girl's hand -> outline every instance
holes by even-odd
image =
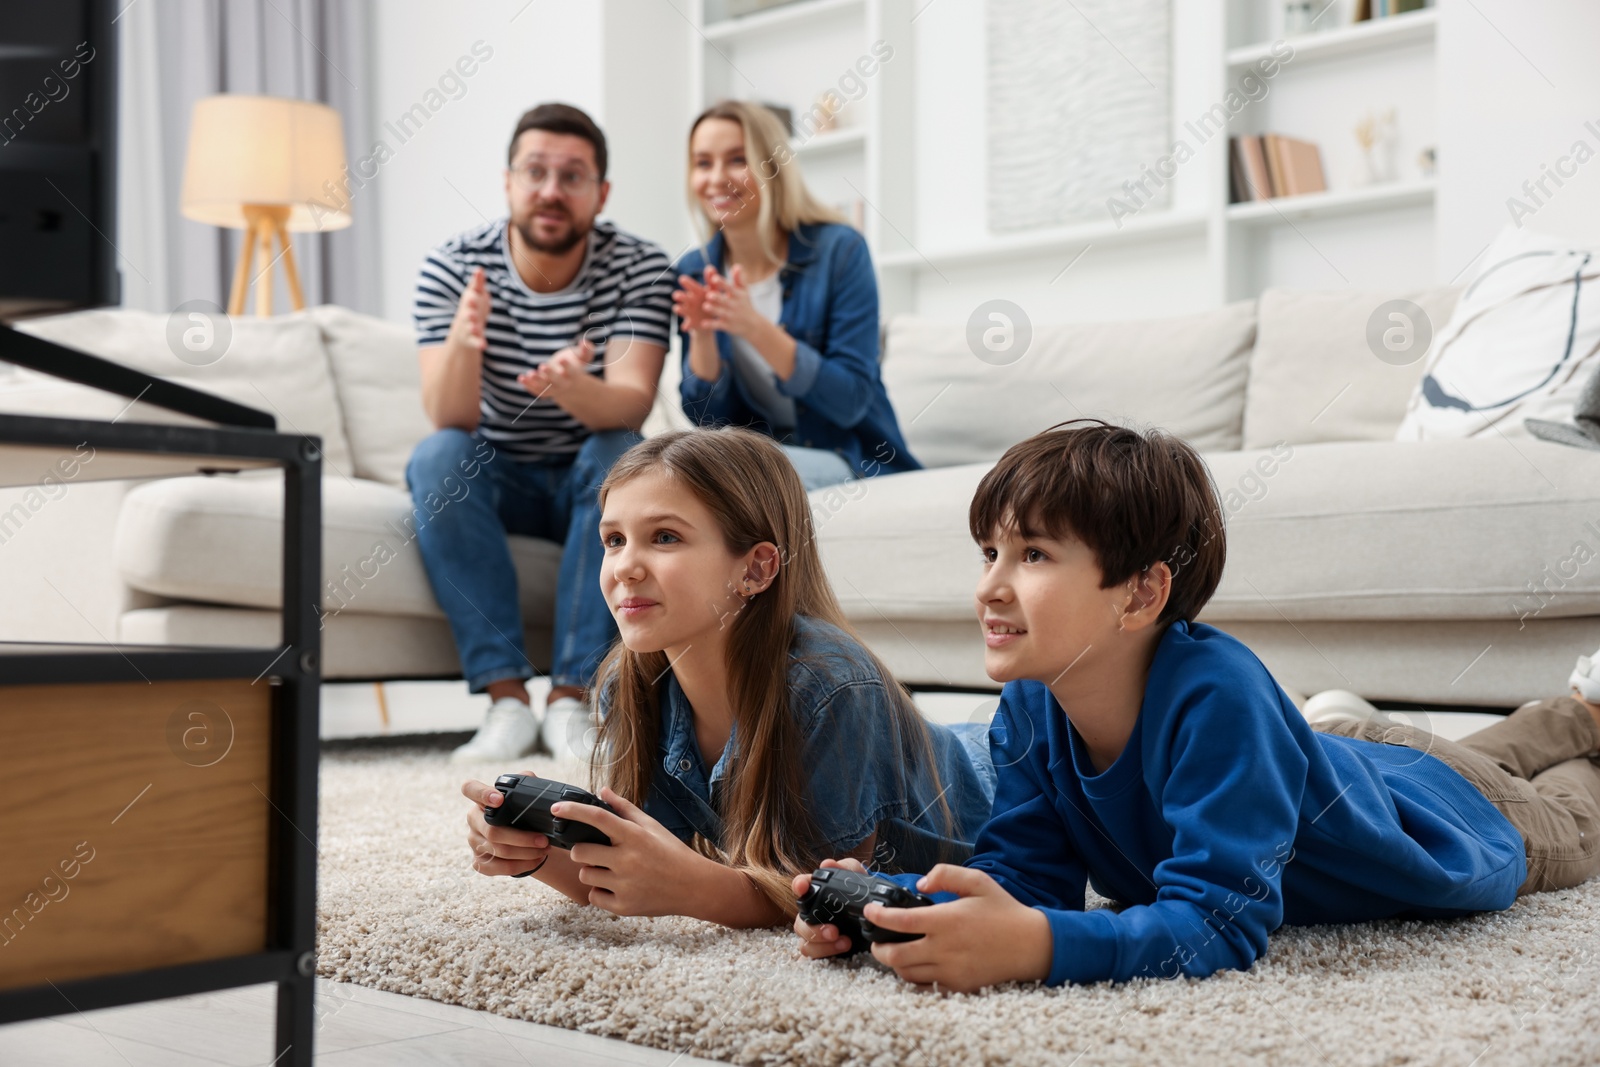
[[[547,396],[558,402],[579,382],[589,376],[587,369],[595,354],[595,345],[585,336],[575,344],[559,350],[543,364],[518,376],[518,384],[537,397]]]
[[[884,929],[923,934],[922,939],[897,944],[883,943],[872,945],[871,953],[905,980],[957,992],[968,992],[1009,980],[1040,981],[1048,977],[1053,959],[1053,936],[1044,914],[1017,901],[985,872],[940,863],[916,884],[919,892],[956,892],[962,899],[922,908],[898,909],[875,903],[866,906],[863,917]]]
[[[707,319],[704,302],[709,288],[685,273],[679,278],[681,288],[674,291],[672,295],[674,310],[682,322],[684,329],[691,332],[703,331],[711,329]]]
[[[700,877],[715,861],[698,854],[645,812],[607,787],[599,794],[618,814],[586,804],[563,801],[552,806],[551,815],[573,822],[582,822],[604,832],[613,844],[579,843],[571,851],[571,859],[580,866],[579,881],[590,887],[589,903],[617,915],[642,916],[693,914],[698,904]]]
[[[474,805],[467,819],[468,832],[467,841],[473,855],[472,867],[483,875],[520,875],[542,865],[548,857],[551,846],[545,834],[489,825],[484,818],[483,806],[498,807],[504,800],[504,795],[491,786],[475,780],[468,780],[460,790]],[[524,776],[537,777],[530,771],[521,771]]]
[[[846,951],[851,947],[850,938],[842,936],[836,925],[810,926],[797,916],[794,922],[794,931],[802,941],[801,952],[806,958],[818,959],[837,955]],[[863,874],[869,873],[866,868],[859,860],[847,858],[843,860],[824,859],[821,864],[822,868],[839,867]],[[795,877],[793,885],[797,897],[803,897],[809,888],[812,874],[802,874]]]
[[[710,326],[717,330],[748,339],[759,329],[769,324],[754,307],[743,279],[742,268],[736,264],[726,278],[713,267],[706,267],[707,291],[704,301],[705,314]]]

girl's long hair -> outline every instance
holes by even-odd
[[[928,729],[907,692],[849,625],[827,580],[817,550],[808,501],[797,472],[779,446],[767,436],[737,427],[672,431],[648,438],[618,458],[598,492],[602,508],[610,490],[645,473],[662,473],[712,512],[729,552],[740,556],[762,541],[776,544],[780,562],[774,581],[727,618],[727,689],[733,711],[736,758],[721,800],[724,833],[721,845],[696,838],[699,851],[746,873],[768,897],[792,915],[797,903],[790,884],[794,874],[812,871],[827,855],[807,806],[804,745],[787,679],[798,615],[832,624],[850,637],[881,677],[888,695],[894,750],[876,753],[876,758],[896,761],[902,783],[923,780],[936,792],[946,840],[952,837],[953,818],[937,773]],[[591,786],[607,785],[636,804],[649,795],[662,733],[661,683],[671,667],[666,652],[633,652],[619,639],[597,670],[597,685],[606,687],[609,707],[599,726]]]
[[[846,223],[842,215],[815,198],[806,187],[782,123],[772,110],[760,104],[726,99],[706,109],[693,122],[689,134],[687,196],[703,242],[708,241],[718,228],[718,221],[708,215],[692,189],[694,133],[705,120],[726,119],[741,124],[747,163],[761,192],[757,216],[760,247],[772,265],[781,266],[784,261],[777,248],[782,234],[792,234],[803,223]]]

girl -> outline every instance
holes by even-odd
[[[690,128],[690,207],[710,243],[683,256],[675,267],[681,275],[674,297],[685,352],[681,388],[682,407],[691,421],[704,425],[728,423],[755,428],[782,442],[808,490],[874,474],[920,468],[903,439],[879,373],[879,310],[873,268],[864,238],[806,191],[777,116],[762,105],[726,100],[703,113]]]
[[[558,804],[552,814],[601,828],[613,843],[554,850],[543,835],[487,826],[477,805],[468,820],[475,869],[486,874],[533,875],[572,898],[621,915],[684,914],[736,927],[773,926],[793,919],[797,907],[790,880],[830,856],[852,856],[892,870],[964,855],[989,809],[994,781],[983,726],[956,730],[923,722],[907,693],[853,634],[824,576],[800,479],[781,449],[765,436],[737,428],[672,432],[649,438],[620,457],[601,487],[602,587],[621,634],[598,673],[599,733],[591,785],[619,814],[577,804]],[[468,782],[462,790],[476,805],[500,803],[501,795],[481,782]]]

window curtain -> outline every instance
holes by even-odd
[[[128,4],[118,17],[122,63],[119,74],[118,245],[125,307],[165,312],[188,300],[205,299],[225,307],[242,233],[184,219],[178,208],[192,107],[199,98],[225,91],[321,101],[340,113],[349,161],[365,155],[371,123],[369,0],[199,0],[182,3],[146,2]],[[291,234],[308,307],[330,302],[377,316],[380,310],[377,222],[356,203],[353,224],[342,231]],[[291,308],[283,272],[276,270],[273,311]]]

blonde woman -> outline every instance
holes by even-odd
[[[679,287],[674,294],[684,357],[681,391],[684,412],[699,425],[738,424],[769,435],[783,445],[808,490],[857,478],[920,468],[905,443],[879,374],[879,310],[873,266],[863,237],[806,190],[778,117],[765,106],[726,100],[700,114],[690,130],[688,194],[706,244],[678,260]]]

